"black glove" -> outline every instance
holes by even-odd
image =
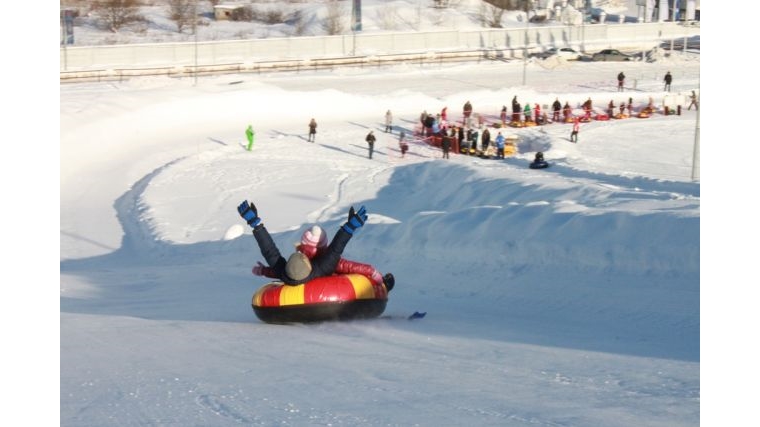
[[[347,222],[341,227],[347,232],[352,235],[355,230],[363,226],[367,218],[366,208],[363,205],[358,212],[355,212],[353,207],[351,207],[349,213]]]
[[[261,222],[261,218],[257,215],[257,210],[254,204],[249,202],[245,199],[237,208],[240,215],[252,228],[256,226]]]

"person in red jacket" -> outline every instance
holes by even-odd
[[[578,135],[580,126],[580,121],[578,117],[574,118],[573,126],[570,138],[570,141],[573,142],[577,143],[578,139]]]
[[[372,265],[349,260],[342,257],[341,256],[332,274],[360,274],[365,276],[371,280],[375,285],[384,284],[389,292],[394,286],[395,280],[392,274],[388,273],[384,276]],[[320,225],[314,225],[303,232],[300,243],[296,245],[296,251],[302,253],[310,260],[324,253],[328,248],[327,235]],[[259,262],[251,269],[254,275],[272,278],[279,278],[274,269]]]

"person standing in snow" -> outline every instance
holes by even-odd
[[[481,140],[481,150],[482,152],[486,152],[490,144],[490,132],[488,128],[485,128],[482,135]]]
[[[287,260],[283,257],[264,225],[254,204],[244,200],[237,208],[238,213],[249,225],[255,238],[273,276],[279,279],[287,285],[299,285],[319,277],[328,276],[334,273],[347,244],[355,232],[364,225],[368,217],[364,205],[356,212],[353,207],[350,208],[347,220],[338,231],[324,252],[309,259],[304,253],[297,251],[290,255]]]
[[[465,119],[468,119],[470,116],[472,112],[472,105],[469,100],[464,104],[463,109],[463,115]]]
[[[388,133],[388,132],[392,133],[392,114],[390,110],[386,110],[388,111],[385,114],[385,132]]]
[[[566,122],[569,120],[572,115],[572,107],[570,106],[568,101],[567,100],[563,107],[563,112],[564,118]]]
[[[402,159],[404,157],[409,148],[408,144],[405,139],[405,132],[402,130],[399,135],[399,147],[401,151],[402,155]]]
[[[465,136],[464,126],[458,126],[457,129],[457,146],[459,150],[461,150],[464,144]]]
[[[316,131],[317,127],[317,123],[314,118],[312,118],[308,126],[309,128],[308,141],[313,142],[315,142]]]
[[[665,76],[664,79],[664,84],[665,82],[664,89],[664,90],[670,92],[671,90],[672,76],[670,72],[671,71],[668,71]]]
[[[690,110],[693,105],[697,111],[699,107],[698,104],[698,98],[694,90],[691,91],[690,100],[691,100],[690,104],[687,109]]]
[[[560,112],[562,108],[563,107],[557,97],[552,105],[553,112],[552,121],[556,122],[560,121]]]
[[[425,136],[431,136],[433,133],[432,129],[434,124],[436,123],[436,119],[435,118],[432,114],[428,114],[423,121],[424,133]]]
[[[452,130],[451,135],[446,135],[445,132],[442,136],[442,140],[441,144],[442,148],[442,158],[445,159],[449,159],[449,153],[454,132],[454,128],[452,128]]]
[[[512,117],[511,121],[516,123],[521,121],[520,118],[521,118],[521,114],[522,112],[520,103],[517,100],[517,96],[515,95],[512,101]]]
[[[465,154],[469,154],[471,146],[472,140],[472,129],[467,129],[465,132],[465,136],[464,140],[460,143],[460,149],[461,147],[463,153]]]
[[[369,155],[369,159],[372,159],[374,149],[374,145],[376,141],[376,137],[374,135],[373,131],[370,131],[367,135],[365,139],[368,145]]]
[[[573,126],[570,138],[570,141],[573,142],[577,143],[580,124],[580,120],[577,116],[574,120]]]
[[[505,138],[500,131],[498,133],[495,139],[495,143],[497,150],[497,159],[504,159],[505,157],[504,153],[505,143]]]
[[[625,76],[623,72],[622,71],[618,74],[617,78],[618,82],[618,92],[622,92],[624,89],[624,84]]]
[[[590,120],[591,113],[593,109],[592,105],[592,101],[590,97],[583,103],[582,107],[584,111],[584,119],[586,120]]]
[[[479,132],[475,129],[470,129],[469,134],[468,132],[468,137],[470,141],[469,145],[471,150],[470,151],[471,154],[475,152],[477,149],[478,142],[479,138]]]
[[[255,137],[255,132],[251,124],[250,126],[250,123],[246,130],[245,134],[248,141],[247,150],[250,151],[252,150],[252,147],[254,143]]]

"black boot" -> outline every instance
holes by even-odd
[[[385,285],[388,292],[390,292],[393,288],[395,284],[395,280],[394,276],[390,273],[388,273],[383,276],[383,281]]]

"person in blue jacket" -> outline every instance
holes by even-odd
[[[499,159],[503,159],[506,157],[504,156],[505,138],[500,131],[495,139],[495,142],[497,150],[497,158]]]
[[[347,221],[340,228],[326,249],[320,254],[310,260],[303,252],[296,251],[285,260],[262,222],[255,205],[245,200],[237,208],[239,214],[250,226],[264,258],[277,277],[284,283],[288,285],[299,285],[319,277],[331,275],[334,271],[348,242],[356,230],[362,227],[367,219],[367,214],[364,205],[356,212],[353,207],[350,208]]]

